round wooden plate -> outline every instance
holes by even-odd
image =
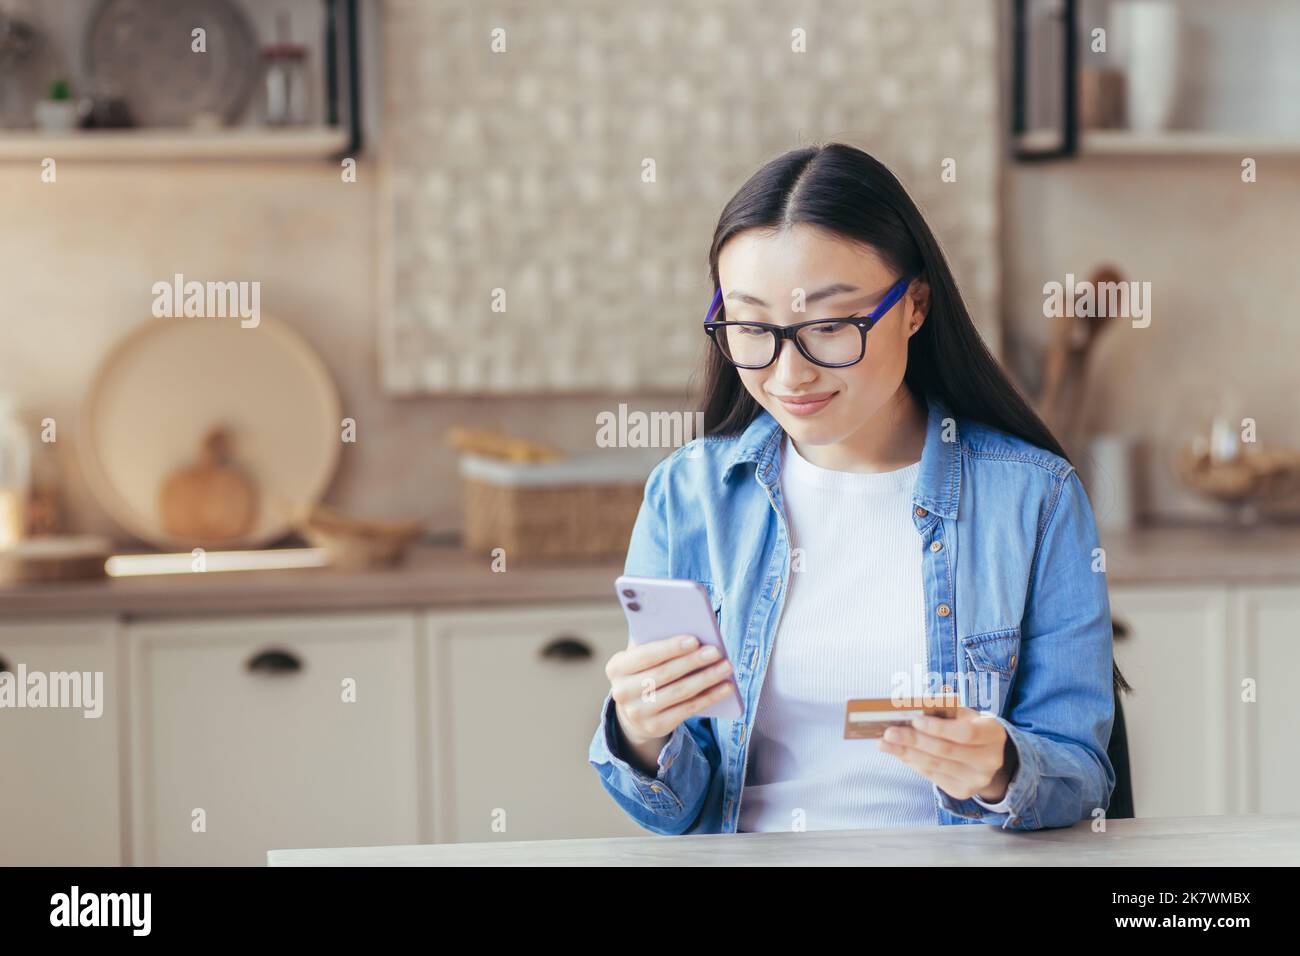
[[[108,355],[93,378],[82,409],[78,440],[80,457],[91,491],[108,514],[136,537],[162,548],[189,549],[194,543],[177,539],[164,530],[159,503],[161,486],[176,469],[191,464],[202,437],[217,425],[230,429],[233,460],[257,483],[258,513],[251,529],[242,537],[221,542],[223,548],[254,547],[270,543],[291,531],[291,513],[318,504],[334,473],[340,452],[340,404],[336,387],[319,356],[300,335],[282,323],[263,315],[258,326],[246,328],[232,318],[168,318],[148,321],[127,335]]]

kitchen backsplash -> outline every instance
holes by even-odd
[[[898,173],[930,215],[983,333],[997,346],[997,24],[992,0],[834,0],[766,6],[746,0],[679,0],[603,6],[598,17],[583,0],[467,5],[459,0],[395,0],[386,5],[380,251],[384,383],[395,391],[525,393],[679,387],[696,362],[701,338],[695,321],[709,304],[707,251],[721,207],[759,163],[805,141],[810,132],[860,143]]]

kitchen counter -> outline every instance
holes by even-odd
[[[332,849],[271,850],[267,855],[269,866],[441,866],[574,865],[578,866],[681,865],[1147,866],[1300,866],[1300,815],[1247,815],[1109,820],[1105,834],[1093,832],[1090,820],[1071,827],[1032,831],[1005,830],[986,824],[894,829],[687,835],[524,842],[471,843]]]
[[[493,572],[491,556],[476,556],[452,544],[429,544],[414,547],[405,563],[391,568],[370,570],[312,568],[143,575],[84,582],[59,582],[0,587],[0,615],[108,612],[135,615],[362,609],[456,607],[607,599],[614,604],[613,579],[622,572],[622,561],[546,562],[508,561],[506,572]]]
[[[30,584],[0,588],[0,616],[108,613],[139,615],[467,606],[540,603],[554,601],[613,601],[613,579],[622,571],[623,561],[541,562],[508,559],[508,572],[492,572],[490,556],[470,554],[453,544],[425,544],[414,549],[408,563],[390,570],[358,571],[324,568],[264,571],[191,573],[120,578],[92,582]],[[1300,525],[1264,525],[1255,530],[1244,531],[1197,527],[1148,529],[1125,533],[1103,532],[1101,539],[1106,551],[1108,580],[1112,585],[1213,583],[1222,584],[1300,583]]]

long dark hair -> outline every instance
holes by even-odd
[[[797,224],[816,226],[873,249],[896,274],[921,275],[929,285],[929,309],[919,331],[909,338],[905,383],[918,398],[937,397],[958,415],[1012,434],[1070,461],[1063,447],[1013,384],[983,342],[971,318],[937,240],[909,195],[891,171],[868,153],[847,144],[835,142],[792,150],[764,165],[738,191],[722,211],[708,256],[713,290],[719,289],[718,260],[721,249],[734,235],[750,228],[773,230]],[[734,434],[746,429],[762,408],[746,390],[734,366],[710,345],[705,362],[702,402],[705,434]],[[1116,688],[1131,689],[1117,667],[1113,665]]]

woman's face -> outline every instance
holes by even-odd
[[[728,321],[760,321],[784,326],[811,320],[867,316],[899,279],[873,251],[816,227],[800,224],[775,233],[747,230],[732,237],[719,253],[718,272]],[[848,367],[826,368],[807,361],[790,340],[783,340],[777,360],[765,369],[736,369],[745,387],[795,441],[815,446],[840,442],[858,430],[895,396],[902,383],[907,362],[907,344],[914,325],[919,329],[928,303],[928,289],[917,279],[904,297],[870,328],[862,361]],[[794,312],[799,289],[804,292],[805,312]]]

